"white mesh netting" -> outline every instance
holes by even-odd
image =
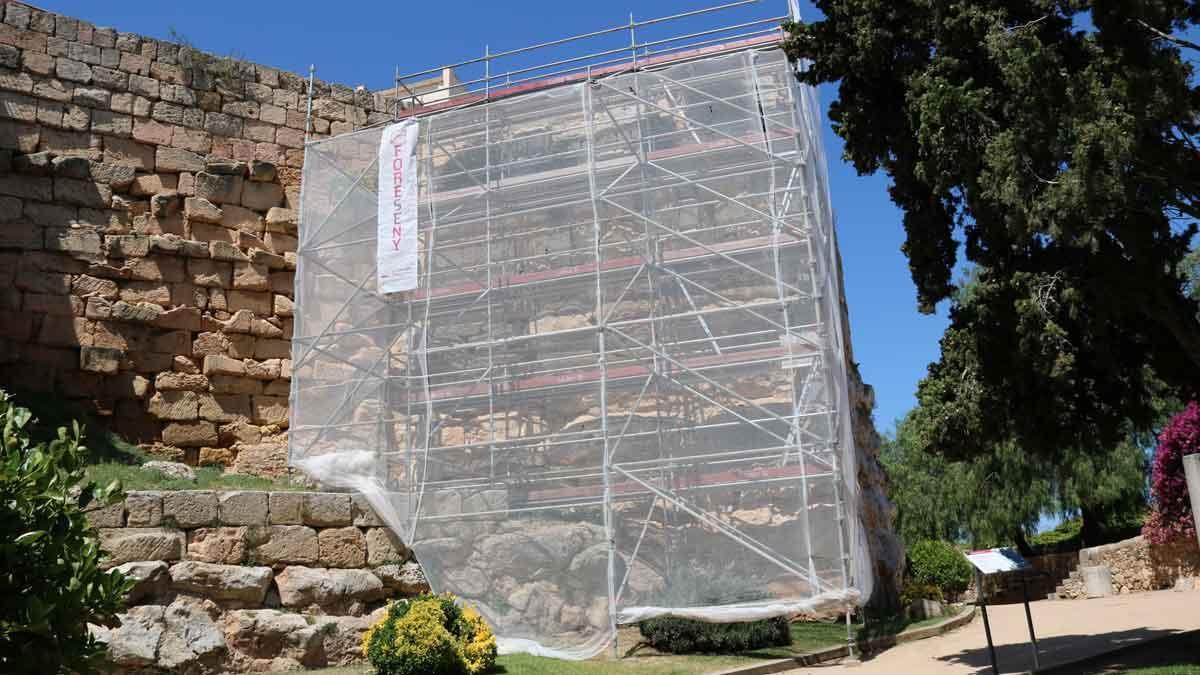
[[[577,659],[594,655],[613,639],[616,624],[668,614],[722,622],[808,611],[836,613],[870,595],[870,566],[860,525],[832,223],[816,102],[778,49],[748,50],[549,88],[419,117],[419,289],[385,296],[375,290],[378,127],[308,144],[304,169],[293,354],[291,462],[325,484],[360,490],[412,549],[436,592],[450,591],[477,606],[503,639],[501,647]]]

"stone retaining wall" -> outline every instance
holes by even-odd
[[[1115,594],[1135,593],[1170,588],[1181,585],[1195,585],[1194,579],[1200,578],[1200,547],[1194,539],[1169,545],[1152,545],[1139,535],[1127,540],[1102,546],[1082,549],[1079,553],[1079,569],[1095,566],[1106,566],[1111,574],[1112,589]],[[1082,574],[1073,574],[1058,590],[1058,597],[1071,599],[1088,597]]]
[[[95,629],[107,642],[114,662],[125,670],[152,667],[178,672],[222,672],[339,665],[361,660],[360,635],[377,619],[388,598],[409,596],[429,590],[422,572],[402,541],[395,537],[363,500],[350,494],[285,492],[219,492],[198,490],[174,492],[131,491],[123,503],[89,513],[89,519],[99,530],[102,547],[112,556],[105,564],[137,580],[119,629]]]

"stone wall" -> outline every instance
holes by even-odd
[[[425,578],[405,547],[364,502],[348,494],[285,492],[196,492],[130,492],[124,502],[88,514],[99,531],[102,546],[112,557],[105,564],[137,580],[119,629],[96,629],[107,640],[114,663],[128,670],[152,666],[175,672],[281,670],[304,666],[338,665],[361,660],[361,633],[377,619],[385,600],[428,591]]]
[[[305,134],[306,79],[272,68],[208,56],[194,50],[8,2],[0,10],[0,387],[41,390],[84,403],[125,437],[190,462],[236,464],[238,448],[279,440],[287,421],[298,196]],[[316,136],[340,133],[384,119],[390,102],[361,90],[316,82],[313,127]],[[282,471],[280,453],[258,453],[243,468],[256,474]]]
[[[1136,593],[1171,588],[1180,585],[1190,586],[1195,584],[1194,579],[1200,579],[1200,547],[1193,539],[1169,545],[1152,545],[1139,536],[1127,540],[1102,546],[1082,549],[1079,553],[1079,569],[1098,566],[1107,567],[1111,575],[1112,590],[1114,594]],[[1060,598],[1074,599],[1088,597],[1082,574],[1074,571],[1057,592]]]

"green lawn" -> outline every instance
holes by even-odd
[[[204,467],[194,468],[196,480],[171,479],[156,471],[148,470],[136,465],[119,462],[103,462],[87,467],[87,478],[105,486],[113,480],[120,480],[124,490],[265,490],[278,491],[307,489],[303,486],[284,479],[273,480],[254,476],[235,474],[224,474],[220,467]]]
[[[1140,668],[1131,670],[1119,671],[1121,674],[1134,675],[1200,675],[1200,665],[1175,665],[1167,666]]]

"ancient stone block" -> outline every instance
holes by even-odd
[[[201,394],[199,412],[200,418],[219,423],[226,423],[242,421],[249,421],[251,417],[251,407],[249,395],[243,394],[214,394]]]
[[[404,563],[409,557],[409,551],[402,541],[387,527],[368,528],[366,537],[367,553],[367,564],[372,567],[388,564]]]
[[[247,260],[247,256],[231,242],[217,239],[210,242],[209,248],[211,257],[215,260],[226,261],[243,261]]]
[[[56,62],[56,74],[58,78],[65,80],[86,84],[92,82],[92,72],[90,67],[85,63],[67,58],[59,58]]]
[[[296,492],[271,492],[268,499],[269,505],[268,521],[272,524],[303,524],[302,510],[304,493]]]
[[[111,187],[86,180],[80,180],[64,178],[55,178],[54,183],[54,197],[58,202],[96,208],[104,208],[110,206],[112,199],[112,191]]]
[[[155,120],[135,118],[132,131],[133,138],[138,141],[155,145],[169,145],[173,131],[173,127]]]
[[[182,528],[191,528],[212,525],[217,522],[218,506],[217,493],[206,490],[188,490],[184,491],[172,491],[162,493],[164,519],[172,521]]]
[[[162,433],[163,442],[179,447],[199,447],[217,445],[218,437],[215,426],[209,422],[196,422],[194,423],[170,423],[165,426]]]
[[[285,426],[288,421],[288,398],[280,396],[254,395],[252,399],[252,420],[256,423],[264,425],[276,425]]]
[[[103,155],[105,163],[113,163],[129,165],[143,171],[154,171],[156,163],[155,147],[122,138],[105,137]]]
[[[156,152],[156,159],[158,171],[171,173],[204,171],[204,157],[181,148],[159,147]]]
[[[221,221],[222,226],[227,228],[257,235],[262,233],[263,229],[262,218],[255,212],[237,205],[227,204],[224,208],[223,217]]]
[[[363,566],[367,558],[366,541],[361,531],[357,527],[324,528],[318,531],[318,539],[319,559],[321,566],[336,568],[359,568]]]
[[[319,558],[319,545],[316,531],[310,527],[290,525],[270,525],[266,531],[268,539],[253,549],[254,558],[260,563],[274,566],[289,565],[307,565],[316,564]]]
[[[368,602],[379,599],[385,594],[381,581],[368,571],[351,569],[326,569],[289,566],[277,575],[276,580],[280,593],[281,603],[286,607],[300,608],[315,605],[332,608],[345,607],[354,602]]]
[[[236,565],[245,561],[249,545],[247,527],[216,527],[214,528],[201,528],[188,532],[186,559],[214,563]]]
[[[213,375],[210,379],[210,387],[212,392],[226,394],[239,394],[256,395],[262,393],[262,385],[260,381],[243,377],[220,375]]]
[[[126,513],[126,523],[128,527],[154,527],[161,524],[162,516],[162,496],[160,492],[154,491],[128,491],[126,495],[124,505]]]
[[[201,374],[189,374],[177,372],[158,373],[155,379],[155,387],[159,392],[170,391],[187,391],[198,392],[207,391],[209,383],[208,378]]]
[[[372,572],[379,578],[386,588],[405,596],[410,596],[430,592],[428,582],[417,562],[411,561],[401,565],[393,564],[385,565],[373,568]]]
[[[114,374],[118,371],[124,354],[121,350],[95,347],[82,347],[80,355],[80,370],[109,374]]]
[[[381,527],[385,525],[382,519],[378,517],[375,511],[366,498],[361,493],[354,493],[351,498],[352,521],[355,526],[364,527]]]
[[[220,519],[223,524],[230,525],[266,525],[268,521],[268,513],[269,493],[253,491],[238,491],[220,493]]]
[[[206,376],[219,375],[229,375],[240,376],[245,374],[245,366],[242,361],[218,354],[205,355],[203,367],[203,371]]]
[[[168,390],[168,392],[157,392],[146,405],[146,412],[159,419],[168,419],[177,422],[191,422],[198,418],[199,400],[196,392],[179,392],[179,390]]]
[[[93,503],[84,509],[85,517],[92,528],[118,528],[124,526],[124,503],[119,501],[107,506],[98,506]]]
[[[187,560],[171,566],[170,573],[173,588],[180,591],[198,594],[218,600],[233,601],[255,605],[261,604],[271,583],[273,573],[270,567],[255,567],[235,565],[227,565]]]
[[[188,261],[188,272],[191,277],[192,283],[199,286],[224,288],[230,286],[232,275],[232,266],[228,263],[206,259],[193,259]]]
[[[262,360],[276,358],[282,359],[291,357],[291,343],[287,340],[258,340],[255,345],[255,354],[254,358]]]
[[[352,521],[349,494],[332,493],[303,493],[303,499],[302,516],[305,524],[320,527],[341,527],[351,525]]]
[[[246,262],[237,262],[233,264],[232,288],[237,289],[255,291],[269,291],[269,272],[265,267]]]
[[[185,536],[182,530],[168,528],[126,528],[99,529],[99,536],[101,548],[109,553],[109,557],[103,562],[103,566],[108,568],[125,563],[139,561],[178,560],[182,557],[185,546]]]
[[[271,316],[273,305],[270,292],[258,292],[238,290],[233,290],[227,294],[229,310],[236,311],[244,309],[249,310],[259,316]],[[262,358],[276,358],[275,353]]]
[[[100,297],[108,299],[116,299],[118,291],[116,282],[109,279],[102,279],[88,275],[79,275],[72,280],[71,292],[82,297]]]
[[[201,172],[196,174],[196,195],[218,204],[238,204],[241,200],[243,189],[243,179],[238,176],[233,176]]]

